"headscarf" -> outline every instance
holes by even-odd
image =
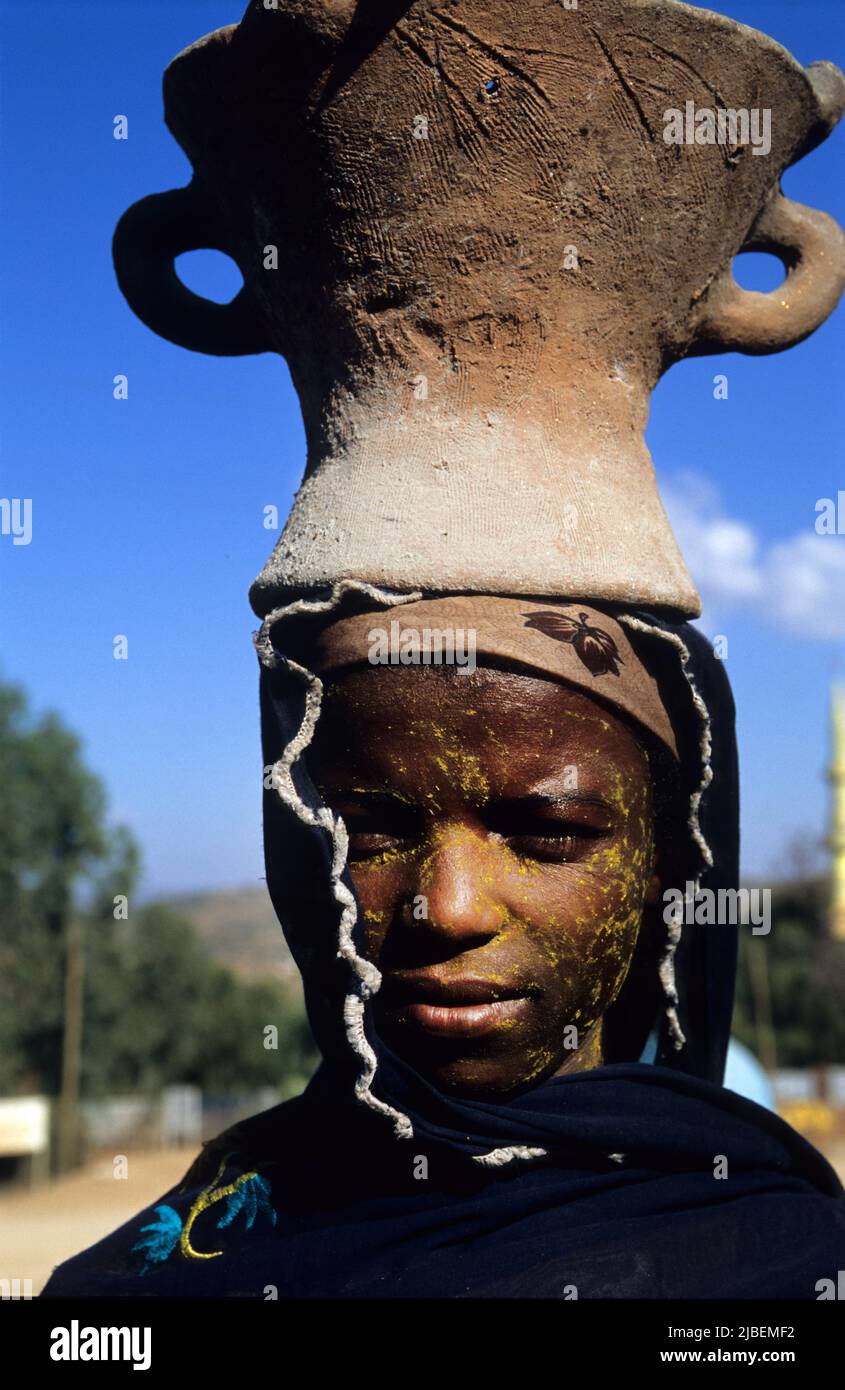
[[[443,1093],[381,1043],[372,1018],[379,973],[365,958],[353,884],[346,868],[341,825],[322,803],[309,774],[307,748],[319,715],[322,681],[302,660],[320,648],[314,632],[347,612],[388,610],[400,597],[349,585],[325,597],[299,600],[269,616],[258,636],[267,791],[265,836],[268,885],[305,985],[309,1014],[324,1060],[303,1095],[232,1128],[208,1145],[182,1181],[155,1206],[55,1272],[45,1293],[265,1296],[268,1284],[282,1296],[793,1297],[815,1299],[817,1281],[840,1268],[845,1235],[842,1185],[823,1157],[778,1117],[721,1086],[732,1009],[737,927],[684,925],[675,954],[674,1000],[654,997],[646,1028],[660,1015],[656,1063],[625,1060],[549,1079],[509,1100],[483,1101]],[[724,667],[697,629],[669,626],[649,613],[612,614],[590,607],[591,626],[623,628],[635,657],[653,677],[673,730],[698,826],[701,885],[715,889],[737,885],[738,813],[733,707]],[[588,610],[578,603],[554,605],[564,612]]]
[[[309,665],[321,679],[358,665],[454,665],[458,671],[470,669],[479,659],[493,659],[516,669],[565,681],[621,712],[655,735],[677,758],[677,742],[668,713],[660,697],[657,681],[637,656],[625,628],[608,613],[585,603],[569,604],[547,600],[528,600],[486,595],[459,595],[426,599],[336,619],[317,630]]]

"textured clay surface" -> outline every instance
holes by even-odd
[[[665,368],[685,354],[723,350],[773,351],[806,337],[835,306],[845,273],[842,235],[828,217],[790,203],[778,191],[782,170],[826,135],[842,112],[845,82],[830,64],[802,68],[773,41],[718,16],[666,0],[583,0],[575,11],[557,0],[413,0],[409,3],[281,0],[275,11],[254,0],[241,22],[196,43],[170,65],[165,78],[166,121],[195,166],[193,184],[130,209],[115,239],[118,271],[130,302],[153,328],[189,346],[212,352],[276,350],[286,358],[301,401],[309,449],[307,473],[285,533],[251,594],[257,611],[266,612],[284,592],[352,577],[394,587],[574,595],[695,613],[698,602],[660,503],[643,437],[651,389]],[[771,150],[758,156],[750,145],[665,143],[665,112],[691,102],[698,108],[770,110]],[[247,284],[231,308],[206,305],[177,285],[171,257],[189,246],[215,245],[235,256]],[[738,250],[753,246],[776,250],[791,272],[783,287],[767,296],[740,291],[729,271]]]

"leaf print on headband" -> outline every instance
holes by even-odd
[[[619,665],[623,664],[615,640],[602,629],[588,623],[588,614],[581,612],[577,618],[564,614],[546,610],[527,613],[521,615],[527,620],[525,626],[535,629],[556,640],[572,645],[579,658],[594,677],[610,673],[619,676]]]

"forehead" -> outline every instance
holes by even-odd
[[[315,752],[360,767],[393,771],[398,761],[418,774],[428,763],[445,771],[451,758],[468,754],[482,763],[488,776],[504,786],[528,776],[533,779],[558,772],[562,764],[576,764],[595,778],[603,770],[641,776],[648,766],[644,751],[629,726],[579,688],[531,674],[479,665],[472,673],[452,667],[373,666],[344,673],[328,686],[315,737]]]

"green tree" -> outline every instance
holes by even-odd
[[[56,1096],[61,1090],[63,1045],[66,1041],[66,957],[69,934],[76,930],[84,971],[81,978],[81,1090],[87,1098],[129,1093],[153,1095],[170,1082],[191,1082],[218,1093],[274,1084],[287,1094],[301,1087],[317,1060],[299,991],[277,982],[244,983],[214,961],[188,921],[165,905],[138,906],[134,899],[139,873],[139,850],[128,829],[106,827],[104,790],[84,764],[79,741],[54,714],[35,719],[21,690],[0,683],[0,930],[0,1095],[35,1091]],[[264,1027],[278,1028],[278,1050],[264,1048]]]
[[[316,1054],[299,992],[278,981],[245,982],[212,960],[189,922],[167,905],[153,904],[131,912],[128,921],[89,930],[88,992],[86,1002],[85,1093],[94,1096],[119,1091],[152,1095],[170,1083],[191,1083],[216,1094],[235,1093],[263,1086],[275,1086],[287,1094],[300,1088],[315,1067]],[[270,1024],[278,1030],[278,1048],[265,1048],[265,1029]]]
[[[34,717],[20,688],[0,683],[0,850],[0,1091],[6,1093],[37,1089],[56,1095],[60,1085],[64,1016],[65,957],[68,927],[87,891],[91,892],[112,861],[113,851],[105,825],[105,796],[100,782],[84,765],[79,741],[54,713]],[[130,838],[124,830],[120,843],[126,853]]]
[[[749,929],[742,929],[733,1034],[759,1053],[760,980],[766,980],[779,1067],[807,1067],[845,1062],[845,1010],[841,1007],[845,991],[845,943],[830,938],[827,916],[827,885],[823,879],[785,884],[772,892],[772,928],[768,935],[751,936]],[[756,977],[751,968],[751,952],[758,953]]]

